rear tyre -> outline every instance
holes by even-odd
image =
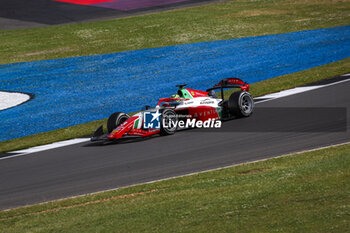
[[[130,117],[128,116],[130,115],[125,114],[127,113],[119,112],[115,112],[108,118],[107,125],[108,133],[110,133],[121,124]]]
[[[246,117],[250,116],[253,112],[254,106],[254,101],[252,97],[248,92],[244,91],[238,91],[240,92],[236,92],[232,93],[228,101],[228,106],[230,113],[239,118],[242,117]]]
[[[169,135],[171,135],[175,133],[177,128],[177,115],[175,111],[171,109],[165,109],[162,111],[161,126],[160,131],[160,135],[164,136]]]

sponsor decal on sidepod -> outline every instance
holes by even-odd
[[[194,127],[199,128],[221,128],[222,123],[220,120],[214,119],[209,119],[205,121],[198,120],[194,118],[188,118],[184,120],[166,121],[162,122],[164,127],[169,128],[175,127],[186,128]],[[143,113],[144,122],[143,127],[146,129],[160,129],[161,125],[161,112],[160,114],[158,110],[156,111],[147,111]]]

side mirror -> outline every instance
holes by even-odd
[[[212,91],[209,91],[208,96],[210,96],[217,99],[218,98],[214,90],[210,90]]]

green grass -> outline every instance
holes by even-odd
[[[348,58],[343,60],[299,72],[278,77],[252,84],[250,91],[254,97],[260,96],[266,94],[291,88],[324,79],[333,77],[350,72],[350,58]],[[74,126],[33,135],[1,142],[0,143],[0,154],[5,152],[17,150],[64,140],[92,135],[95,129],[103,123],[106,130],[106,119],[101,120],[95,121]],[[226,96],[230,95],[230,90],[225,92]]]
[[[19,30],[0,30],[0,64],[86,55],[115,52],[138,49],[206,41],[227,39],[283,33],[305,30],[340,26],[349,24],[350,5],[349,1],[323,0],[237,0],[190,8],[134,17],[124,18],[100,22],[87,23]]]
[[[94,195],[90,195],[0,212],[0,232],[10,233],[15,232],[98,232],[260,232],[347,232],[350,228],[350,182],[350,144],[273,159],[260,162],[245,164],[229,168],[147,184],[119,189]]]

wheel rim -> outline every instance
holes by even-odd
[[[176,130],[176,124],[177,120],[176,118],[176,114],[175,114],[172,112],[165,112],[163,115],[163,122],[162,122],[165,127],[163,128],[169,132],[172,132]]]
[[[122,116],[122,117],[116,120],[116,126],[118,126],[124,122],[128,119],[128,116]]]
[[[246,114],[247,114],[251,113],[253,105],[253,104],[252,100],[250,96],[245,94],[245,95],[242,96],[241,101],[241,110]]]

